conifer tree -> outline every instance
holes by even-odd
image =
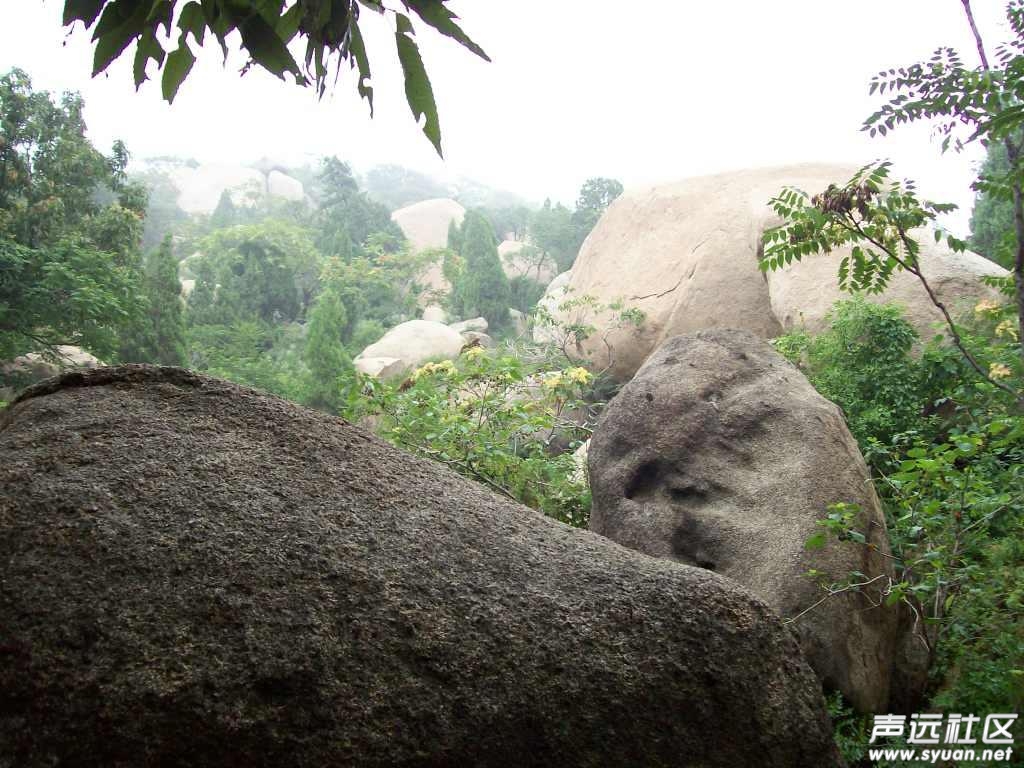
[[[342,342],[342,337],[347,325],[347,314],[338,284],[328,282],[310,312],[308,332],[304,352],[304,358],[309,370],[309,384],[307,390],[307,405],[332,413],[337,413],[344,401],[344,393],[353,378],[353,368],[351,360]]]
[[[157,250],[151,254],[146,267],[146,291],[149,304],[148,312],[152,330],[153,349],[152,362],[164,365],[183,366],[187,364],[187,351],[182,306],[178,262],[173,253],[171,238],[167,235]]]
[[[496,240],[492,227],[484,216],[476,212],[468,212],[463,224],[462,255],[465,264],[456,293],[460,298],[465,316],[479,315],[485,317],[491,326],[501,326],[507,319],[511,298],[509,282],[502,268],[496,245]]]
[[[132,317],[126,330],[123,334],[119,357],[124,362],[144,362],[162,365],[185,366],[188,361],[181,296],[181,285],[178,273],[178,263],[174,256],[169,234],[164,239],[159,248],[150,254],[141,270],[144,303]]]
[[[462,233],[459,225],[453,220],[451,220],[448,227],[446,247],[451,251],[457,253],[461,252],[462,240]]]

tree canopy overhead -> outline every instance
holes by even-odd
[[[422,122],[423,132],[441,155],[441,130],[431,84],[416,43],[412,16],[489,62],[487,54],[459,27],[456,16],[446,7],[447,0],[400,0],[396,5],[403,10],[386,7],[383,0],[160,0],[65,0],[63,22],[66,27],[80,21],[93,32],[94,53],[93,76],[98,75],[135,43],[134,78],[137,89],[148,79],[147,65],[154,60],[161,72],[162,96],[171,103],[197,58],[192,47],[202,47],[208,31],[216,39],[227,59],[229,35],[239,32],[241,49],[249,58],[242,73],[256,64],[282,79],[290,75],[299,86],[313,86],[322,97],[333,68],[336,78],[344,62],[358,72],[357,89],[373,111],[373,90],[369,57],[358,21],[362,10],[394,16],[396,52],[403,72],[406,98],[416,122]],[[305,55],[301,66],[287,47],[294,40],[305,41]],[[160,31],[173,42],[165,50]]]

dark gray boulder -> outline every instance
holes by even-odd
[[[829,689],[837,689],[863,711],[887,711],[898,612],[877,606],[892,574],[885,520],[864,462],[838,408],[817,393],[803,375],[768,344],[747,331],[713,330],[667,339],[609,405],[591,440],[588,461],[593,500],[590,529],[638,551],[715,571],[746,586],[786,617],[795,621],[807,659]],[[805,541],[822,530],[816,523],[836,501],[860,505],[859,525],[871,547],[837,542],[820,551],[806,551]],[[838,582],[859,571],[872,581],[862,592],[847,592],[827,599],[819,582],[806,575],[811,568]]]
[[[0,419],[0,767],[56,766],[310,766],[839,766],[817,680],[801,656],[795,639],[764,604],[719,575],[637,554],[589,532],[573,530],[509,502],[435,464],[406,455],[349,423],[244,388],[177,369],[128,366],[68,374],[25,391]]]

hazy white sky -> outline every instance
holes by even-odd
[[[436,173],[465,174],[538,200],[547,195],[571,204],[582,180],[597,175],[618,177],[627,187],[736,168],[806,161],[868,161],[885,156],[896,161],[896,173],[917,178],[925,195],[959,203],[967,209],[955,224],[964,225],[972,197],[967,187],[979,153],[941,156],[927,129],[906,129],[886,139],[869,139],[858,127],[878,102],[867,94],[868,80],[878,70],[926,58],[940,43],[958,47],[970,63],[976,56],[959,0],[773,0],[725,0],[715,3],[656,0],[640,3],[585,0],[463,0],[452,4],[466,29],[493,57],[491,65],[423,28],[419,40],[439,105],[446,161],[439,160],[410,117],[387,21],[363,14],[377,100],[374,120],[354,92],[354,77],[346,71],[334,92],[318,103],[315,94],[256,70],[239,79],[237,61],[223,67],[217,46],[209,44],[172,107],[162,102],[155,79],[135,93],[128,54],[98,79],[91,79],[91,46],[81,27],[68,37],[60,27],[61,0],[0,0],[0,72],[17,65],[30,73],[37,88],[80,91],[85,96],[91,139],[103,149],[120,137],[137,156],[174,154],[221,162],[336,154],[360,168],[389,161]],[[975,13],[991,48],[1005,36],[1001,0],[975,0]]]

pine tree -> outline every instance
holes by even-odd
[[[181,297],[181,285],[178,273],[178,263],[173,254],[170,236],[164,238],[159,248],[146,259],[141,278],[145,303],[129,322],[129,326],[123,334],[119,357],[122,362],[143,362],[163,365],[186,366],[188,360]]]
[[[225,188],[222,192],[216,207],[211,215],[210,222],[213,228],[219,229],[228,227],[238,223],[238,212],[229,191]]]
[[[153,362],[164,365],[187,366],[187,350],[183,317],[178,262],[173,253],[170,235],[164,239],[157,251],[151,254],[146,267],[146,291],[149,302],[149,316],[152,327]]]
[[[309,315],[308,333],[303,356],[309,369],[309,384],[307,388],[307,404],[315,408],[336,414],[344,402],[344,391],[353,378],[353,368],[351,360],[342,342],[342,337],[347,324],[347,313],[337,285],[328,283],[316,301]]]
[[[493,229],[485,217],[475,212],[468,212],[463,223],[462,254],[465,264],[460,282],[455,292],[460,298],[465,316],[479,315],[485,317],[490,325],[498,327],[506,322],[511,298],[509,282],[502,268],[498,254]]]
[[[462,242],[462,232],[459,225],[454,220],[450,220],[448,228],[446,248],[451,251],[457,253],[461,252]]]

